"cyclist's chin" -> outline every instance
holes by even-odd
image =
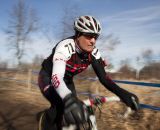
[[[86,51],[88,53],[92,52],[94,48],[92,47],[88,47],[83,50]]]

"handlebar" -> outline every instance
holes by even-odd
[[[96,106],[106,103],[111,102],[115,102],[119,101],[117,102],[121,101],[119,97],[115,96],[108,97],[104,96],[100,96],[100,97],[91,98],[84,100],[83,101],[86,106]],[[128,106],[124,114],[120,116],[124,117],[122,118],[126,118],[132,113],[132,109],[129,107]]]
[[[98,105],[108,102],[119,101],[120,101],[120,98],[115,96],[110,97],[106,97],[102,96],[100,97],[96,98],[98,97],[94,98],[90,98],[83,101],[85,105],[89,106]]]

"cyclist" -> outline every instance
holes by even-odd
[[[53,129],[56,130],[56,129],[60,130],[62,126],[62,119],[63,115],[67,124],[80,124],[87,120],[83,105],[76,95],[75,84],[74,86],[73,78],[75,75],[83,71],[91,64],[101,83],[109,90],[118,96],[126,105],[130,107],[134,110],[138,110],[138,105],[139,105],[137,96],[121,88],[111,80],[104,70],[103,60],[102,59],[99,51],[96,47],[96,41],[99,36],[101,31],[101,27],[99,21],[95,18],[91,16],[81,16],[74,21],[75,35],[65,39],[61,41],[54,47],[50,56],[43,61],[41,70],[40,71],[38,80],[40,89],[43,95],[47,98],[51,105],[51,107],[45,111],[44,122],[44,130],[49,130]]]

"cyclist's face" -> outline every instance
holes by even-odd
[[[78,42],[81,49],[87,52],[92,52],[95,46],[96,41],[97,37],[97,36],[85,34],[86,35],[82,35],[78,37]]]

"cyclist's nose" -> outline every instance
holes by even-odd
[[[96,40],[93,36],[90,40],[90,42],[94,45],[96,41]]]

